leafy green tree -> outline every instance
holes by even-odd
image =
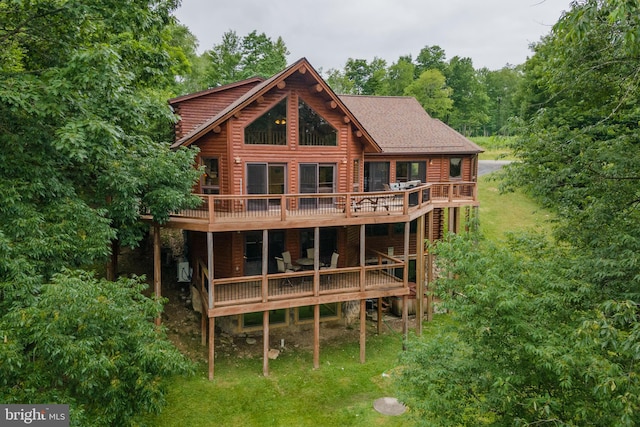
[[[522,79],[522,72],[516,67],[510,66],[506,66],[501,69],[496,71],[491,71],[487,69],[483,69],[479,70],[479,78],[481,83],[485,88],[489,101],[489,120],[486,125],[487,133],[493,135],[497,134],[508,135],[514,130],[510,128],[510,119],[518,115],[517,106],[515,101],[520,83]]]
[[[563,220],[558,227],[558,237],[580,248],[584,256],[584,272],[596,276],[604,294],[616,299],[632,299],[637,301],[640,296],[640,218],[639,203],[640,138],[637,131],[640,115],[637,106],[640,89],[637,43],[629,43],[637,30],[636,23],[640,6],[632,2],[617,1],[605,2],[588,1],[577,5],[554,28],[554,32],[535,47],[535,54],[525,67],[525,87],[534,94],[530,97],[526,126],[514,148],[522,162],[510,169],[512,182],[525,188],[543,204],[555,210]]]
[[[480,83],[477,72],[473,67],[471,58],[461,58],[456,56],[451,59],[445,72],[447,85],[453,90],[451,97],[453,100],[453,109],[447,121],[448,124],[466,135],[476,132],[489,120],[488,111],[489,99],[485,91],[485,87]]]
[[[388,67],[383,84],[383,94],[391,96],[400,96],[404,94],[406,88],[412,83],[414,79],[415,65],[412,61],[411,56],[406,56],[400,57],[397,62]]]
[[[637,308],[634,304],[610,304],[603,312],[599,308],[600,291],[597,285],[576,274],[577,251],[570,247],[549,244],[545,239],[531,236],[512,236],[504,247],[478,240],[475,236],[451,236],[449,241],[438,245],[435,249],[443,277],[436,282],[436,289],[451,317],[434,335],[422,341],[412,340],[403,358],[403,370],[400,382],[402,393],[401,399],[411,407],[413,415],[420,425],[446,426],[463,425],[565,425],[634,426],[640,421],[638,417],[640,385],[635,374],[639,367]]]
[[[207,63],[206,80],[206,86],[200,89],[227,84],[255,76],[267,78],[280,71],[286,67],[286,57],[289,53],[284,42],[280,37],[274,42],[263,33],[259,34],[255,30],[241,39],[235,31],[229,31],[223,34],[222,42],[202,54]]]
[[[438,70],[444,74],[448,67],[445,51],[440,46],[434,45],[432,46],[426,46],[422,48],[417,57],[416,60],[417,65],[415,70],[417,79],[425,70],[434,69]]]
[[[74,386],[66,390],[63,377],[49,383],[50,358],[55,358],[80,380],[92,363],[104,363],[97,347],[86,347],[86,357],[79,359],[65,353],[65,348],[47,347],[43,322],[25,323],[29,317],[56,316],[63,323],[80,313],[93,311],[88,298],[77,298],[71,307],[60,308],[51,296],[58,284],[67,283],[63,276],[77,276],[69,270],[88,268],[105,262],[111,254],[117,257],[117,242],[133,247],[149,228],[140,223],[140,213],[148,210],[159,223],[167,219],[168,212],[199,203],[189,192],[199,173],[192,167],[195,152],[187,150],[170,151],[167,136],[175,118],[165,102],[175,86],[175,74],[187,66],[184,53],[171,43],[173,1],[151,0],[125,4],[114,0],[89,0],[81,1],[36,0],[25,2],[0,2],[0,140],[3,150],[0,160],[0,333],[0,357],[5,385],[0,387],[1,401],[60,402],[79,391]],[[114,343],[127,342],[126,330],[146,329],[162,342],[163,337],[148,320],[150,316],[141,301],[115,297],[104,304],[110,308],[104,312],[103,329],[92,328],[86,333],[111,339]],[[126,415],[146,406],[154,407],[159,400],[145,388],[123,383],[122,387],[130,392],[128,403],[121,399],[120,411]],[[120,356],[129,361],[127,369],[154,373],[146,360]],[[145,311],[144,321],[120,316],[120,304]],[[160,351],[155,363],[169,374],[174,371],[172,357]],[[92,393],[108,402],[105,397],[107,382],[96,383]],[[134,381],[125,375],[123,363],[113,369],[113,379]],[[102,284],[80,274],[89,294]],[[87,408],[78,394],[76,411],[98,414]],[[117,282],[113,287],[131,287],[128,282]],[[106,424],[97,419],[84,424]]]
[[[342,88],[351,90],[345,93],[364,95],[380,95],[383,91],[383,84],[386,74],[386,61],[376,57],[369,63],[364,59],[357,59],[349,58],[345,66],[343,77],[348,83],[342,83]]]
[[[153,318],[159,315],[162,309],[160,302],[144,297],[142,293],[147,285],[139,279],[120,279],[115,282],[95,279],[90,273],[63,271],[51,278],[51,283],[41,288],[41,295],[29,306],[11,311],[4,316],[3,322],[17,326],[8,330],[0,327],[6,341],[0,354],[3,372],[0,382],[0,399],[6,403],[26,403],[58,402],[70,404],[72,425],[112,426],[127,425],[138,415],[145,412],[158,413],[164,404],[165,385],[162,380],[167,373],[189,373],[192,368],[162,332],[151,327]]]
[[[451,88],[447,87],[445,77],[441,72],[436,69],[429,69],[421,74],[419,78],[406,87],[404,94],[415,97],[429,114],[436,118],[444,119],[448,115],[452,108],[453,104],[451,97],[452,92]]]

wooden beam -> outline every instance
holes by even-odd
[[[360,130],[356,130],[354,134],[355,134],[355,136],[359,138],[362,137],[363,134],[362,133]]]
[[[264,96],[258,96],[260,97],[256,98],[256,103],[260,105],[261,104],[263,104],[265,100]]]
[[[209,380],[213,380],[214,376],[214,352],[215,324],[215,318],[209,318],[209,337],[208,360],[208,374]]]
[[[264,311],[263,314],[263,374],[265,377],[269,376],[269,360],[268,356],[269,350],[269,311]]]
[[[433,258],[432,251],[428,249],[427,258],[427,289],[426,287],[427,295],[427,321],[433,321],[433,290],[432,285],[433,279]],[[434,212],[430,211],[428,214],[428,221],[427,238],[429,243],[433,242],[434,220]]]
[[[301,74],[306,74],[307,70],[307,67],[305,65],[301,65],[298,69],[298,72]]]
[[[325,104],[329,109],[333,109],[337,108],[337,103],[333,100],[329,100],[331,101],[327,101]]]
[[[236,117],[234,118],[239,119],[241,115],[240,111],[236,111],[233,115],[233,117]]]
[[[207,286],[208,302],[208,306],[210,309],[214,307],[214,288],[213,284],[214,276],[214,265],[213,242],[213,232],[207,232],[207,260],[208,282]]]
[[[378,335],[381,335],[382,331],[382,303],[383,299],[378,297],[377,302],[377,331]]]
[[[319,93],[323,91],[323,86],[319,83],[318,83],[309,87],[309,91],[312,93]]]
[[[154,295],[156,300],[159,300],[161,297],[161,251],[160,228],[158,225],[154,225],[153,229],[154,233]],[[159,326],[161,323],[161,315],[159,314],[155,320],[155,324]]]
[[[282,90],[283,89],[286,87],[286,83],[285,81],[282,81],[278,82],[276,86],[277,86],[277,88]]]
[[[364,364],[366,359],[365,348],[366,350],[366,300],[361,298],[360,303],[360,363]]]
[[[346,125],[347,124],[351,122],[351,119],[347,116],[343,116],[343,121]]]
[[[313,359],[313,369],[319,369],[320,365],[319,361],[320,343],[319,345],[320,337],[320,305],[315,304],[314,307],[314,336]]]
[[[424,287],[425,277],[424,264],[425,260],[424,255],[425,215],[423,215],[418,218],[416,238],[416,335],[421,337],[422,331],[422,325],[424,314],[424,309],[423,305],[424,299]]]
[[[221,128],[220,126],[216,126],[212,129],[214,133],[219,134],[221,132]]]
[[[340,302],[364,299],[373,299],[382,297],[401,296],[409,294],[409,288],[402,287],[388,290],[382,289],[363,292],[349,292],[318,296],[303,297],[286,300],[273,300],[266,303],[256,303],[218,307],[218,306],[208,310],[208,317],[217,317],[272,310],[305,306],[309,306],[317,304],[328,304],[336,302]]]

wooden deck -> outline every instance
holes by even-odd
[[[477,206],[477,184],[472,182],[427,183],[408,190],[375,192],[266,195],[200,195],[203,204],[197,208],[174,212],[164,226],[196,231],[244,231],[248,230],[307,227],[311,218],[317,226],[351,225],[384,222],[399,222],[411,220],[435,208],[442,207]],[[143,215],[143,219],[151,221],[151,215]]]
[[[403,284],[403,280],[393,274],[395,270],[404,268],[404,261],[388,257],[384,264],[370,265],[359,267],[314,270],[220,279],[214,279],[210,286],[207,269],[202,262],[198,264],[195,279],[203,301],[203,307],[210,317],[214,317],[277,309],[353,300],[408,295],[410,290]]]

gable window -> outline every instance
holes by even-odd
[[[220,194],[219,179],[219,173],[218,158],[202,158],[202,163],[205,168],[205,173],[201,179],[201,189],[204,194]]]
[[[461,178],[462,168],[462,158],[450,158],[449,165],[449,178],[452,179],[459,179]]]
[[[337,130],[332,126],[314,110],[303,101],[301,99],[298,106],[299,120],[299,145],[304,146],[337,146]]]
[[[287,145],[286,133],[287,113],[287,98],[285,98],[262,115],[245,128],[244,137],[245,144],[272,145]]]
[[[411,181],[418,180],[422,182],[426,182],[426,162],[396,162],[396,182],[406,182]]]

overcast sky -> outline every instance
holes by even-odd
[[[476,70],[483,67],[496,70],[508,64],[515,65],[523,63],[531,53],[529,45],[548,33],[564,11],[569,9],[570,0],[322,0],[237,0],[221,2],[208,0],[182,0],[182,5],[176,12],[176,17],[200,40],[199,53],[221,43],[223,33],[233,29],[241,38],[255,30],[266,35],[274,41],[280,36],[290,52],[287,64],[306,56],[314,68],[326,71],[332,68],[342,69],[349,58],[371,60],[375,57],[384,58],[389,66],[402,55],[411,55],[415,59],[423,47],[437,45],[444,49],[448,60],[454,56],[470,57]]]

